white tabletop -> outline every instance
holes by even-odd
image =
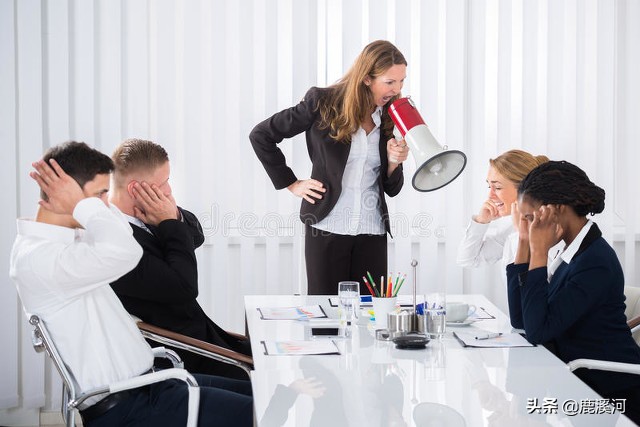
[[[448,295],[448,301],[463,301],[483,308],[496,318],[479,321],[467,326],[447,326],[447,332],[441,340],[433,340],[423,350],[398,350],[392,342],[375,340],[372,324],[354,326],[352,338],[335,340],[341,354],[312,356],[273,356],[264,354],[263,340],[309,340],[309,322],[290,320],[261,320],[257,307],[283,307],[320,304],[329,317],[336,317],[336,309],[330,306],[328,296],[245,296],[245,305],[255,367],[252,377],[256,415],[259,426],[437,426],[541,426],[546,425],[601,426],[634,426],[625,417],[614,414],[581,413],[570,417],[572,401],[580,407],[599,405],[603,400],[568,370],[565,364],[542,346],[517,348],[464,348],[452,334],[454,330],[479,330],[495,332],[512,332],[509,319],[482,295]],[[540,413],[529,414],[537,403]]]

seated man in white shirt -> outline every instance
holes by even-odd
[[[113,163],[109,157],[83,143],[69,142],[49,149],[42,160],[33,164],[35,171],[30,174],[40,187],[42,196],[35,220],[18,219],[18,232],[11,255],[10,274],[16,285],[27,316],[38,315],[46,325],[65,363],[73,374],[80,392],[143,374],[152,368],[154,354],[108,284],[134,268],[142,255],[142,250],[133,237],[131,229],[119,209],[108,205],[107,196]],[[188,391],[186,385],[171,380],[91,400],[80,411],[85,426],[135,425],[166,426],[184,425],[187,418]],[[246,382],[208,376],[195,375],[200,387],[199,425],[252,425],[253,415],[251,392]]]

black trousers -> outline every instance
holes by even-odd
[[[310,224],[305,226],[305,256],[309,295],[336,295],[338,282],[351,280],[360,282],[360,295],[366,295],[370,294],[362,278],[369,271],[379,287],[381,276],[387,276],[387,235],[370,235],[366,234],[353,236],[335,234],[313,228]]]
[[[132,425],[140,426],[167,427],[184,426],[187,419],[188,397],[188,388],[184,382],[176,380],[168,380],[151,385],[147,390],[121,402],[100,417],[89,423],[88,427],[106,427]],[[242,426],[251,427],[253,423],[253,399],[251,395],[251,383],[247,381],[195,374],[199,386],[200,396],[198,426]]]

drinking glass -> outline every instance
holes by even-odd
[[[339,305],[338,309],[341,329],[342,327],[346,336],[350,336],[350,328],[353,322],[357,321],[360,300],[359,287],[359,283],[354,281],[341,281],[338,285],[338,293]]]
[[[445,293],[433,293],[427,295],[425,303],[426,327],[426,332],[433,338],[441,338],[445,332],[446,324],[446,308]]]

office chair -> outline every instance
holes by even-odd
[[[38,316],[32,315],[28,321],[35,328],[32,332],[32,343],[36,352],[46,351],[61,377],[63,382],[63,387],[61,411],[66,426],[71,427],[75,425],[75,409],[89,398],[99,395],[105,395],[123,391],[170,379],[178,379],[187,383],[189,392],[187,426],[193,427],[197,425],[199,397],[198,385],[194,377],[181,367],[182,362],[177,354],[170,350],[160,347],[153,349],[154,357],[163,357],[169,359],[175,367],[142,375],[99,387],[82,393],[78,393],[77,386],[70,371],[62,359],[45,325]]]
[[[577,369],[582,368],[634,374],[640,374],[640,364],[625,363],[599,360],[595,359],[577,359],[567,363],[572,372]],[[624,292],[626,299],[626,307],[625,314],[627,318],[627,323],[637,343],[640,341],[640,288],[629,286],[625,286]]]
[[[640,374],[640,364],[627,363],[607,361],[592,359],[577,359],[567,363],[572,372],[577,369],[581,368],[601,370],[606,371],[627,373],[634,374]]]
[[[624,286],[624,293],[626,298],[625,302],[626,306],[625,313],[634,338],[640,346],[640,287],[630,286]]]
[[[248,378],[250,378],[250,374],[253,369],[253,358],[241,353],[181,334],[143,322],[139,319],[134,317],[139,328],[143,336],[147,339],[158,343],[194,353],[211,359],[220,362],[232,365],[241,369],[246,373]],[[237,333],[233,336],[245,338]]]

